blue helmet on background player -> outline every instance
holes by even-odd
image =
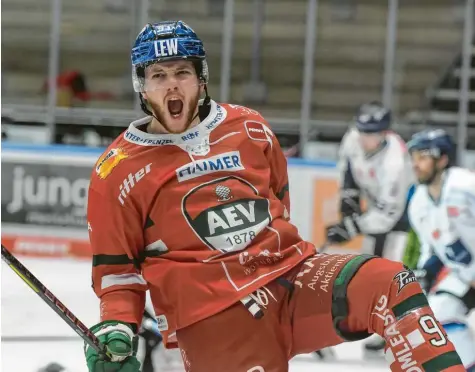
[[[377,101],[373,101],[362,105],[359,108],[355,119],[356,123],[356,127],[360,133],[365,133],[369,134],[376,133],[380,133],[385,131],[389,129],[391,124],[391,111],[384,106],[381,102]]]
[[[411,139],[407,144],[408,150],[411,153],[415,151],[423,152],[437,159],[444,155],[448,156],[448,166],[454,165],[455,159],[455,145],[450,135],[444,129],[428,129],[414,134]]]
[[[200,81],[204,86],[204,90],[206,94],[204,106],[208,104],[210,99],[206,87],[209,80],[208,67],[206,59],[206,54],[203,43],[191,27],[181,20],[176,21],[167,21],[155,23],[148,23],[141,31],[136,39],[131,52],[132,72],[132,79],[135,92],[139,93],[142,104],[142,108],[148,115],[152,114],[145,104],[142,94],[147,91],[145,76],[145,69],[152,64],[178,60],[186,60],[192,62]]]
[[[390,128],[391,122],[391,112],[381,103],[377,101],[373,101],[368,103],[367,103],[360,106],[354,119],[356,128],[359,134],[359,142],[364,152],[371,154],[376,152],[385,146],[386,131]]]

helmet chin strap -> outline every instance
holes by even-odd
[[[207,86],[206,84],[204,85],[205,97],[203,101],[203,104],[198,106],[198,111],[188,124],[186,129],[188,129],[192,122],[199,116],[201,122],[209,115],[211,106],[210,105],[211,98],[208,93]],[[157,122],[160,122],[158,118],[154,114],[147,106],[146,101],[143,97],[141,93],[138,93],[140,101],[140,106],[143,112],[148,115],[151,116],[157,120]]]
[[[205,97],[203,101],[203,104],[198,106],[198,112],[192,120],[192,123],[196,117],[196,115],[199,115],[200,121],[202,121],[209,115],[211,107],[210,104],[211,98],[208,93],[207,86],[208,85],[204,85]]]

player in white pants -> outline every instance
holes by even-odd
[[[453,166],[454,160],[454,145],[449,135],[441,129],[425,131],[414,135],[408,146],[419,183],[409,206],[409,216],[411,224],[421,243],[421,256],[418,262],[418,268],[414,271],[423,288],[428,291],[443,266],[448,267],[449,273],[427,296],[437,318],[443,325],[449,338],[453,343],[467,371],[475,372],[475,339],[467,323],[467,315],[470,310],[475,308],[475,173],[465,169]],[[438,333],[429,321],[426,325],[428,333]],[[433,342],[444,342],[442,338]]]

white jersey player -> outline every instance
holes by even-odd
[[[372,102],[361,107],[356,118],[356,126],[349,129],[343,138],[340,148],[339,167],[341,171],[340,194],[340,211],[343,221],[327,228],[328,243],[344,243],[359,234],[365,235],[374,244],[365,244],[368,253],[399,261],[402,257],[409,225],[406,214],[408,193],[415,180],[409,155],[406,148],[405,143],[399,135],[390,131],[391,113],[378,102]],[[360,209],[360,197],[366,201],[366,209],[364,213]]]
[[[428,296],[429,302],[437,318],[442,324],[460,356],[467,371],[475,371],[475,339],[466,321],[468,312],[475,307],[475,174],[465,169],[453,166],[454,147],[451,138],[441,129],[423,131],[414,135],[408,146],[413,160],[415,172],[419,182],[409,207],[409,216],[411,224],[421,243],[421,256],[418,263],[418,268],[415,272],[423,287],[428,290],[443,266],[448,268],[449,274],[440,281]],[[428,333],[432,328],[428,325]]]
[[[355,121],[356,125],[348,130],[341,143],[339,164],[340,172],[340,206],[341,222],[327,227],[327,243],[344,243],[361,234],[365,236],[364,252],[401,262],[406,243],[407,235],[410,226],[407,217],[408,194],[415,181],[411,162],[404,140],[396,133],[389,131],[391,120],[391,112],[378,102],[371,102],[360,107]],[[364,345],[367,352],[379,352],[384,348],[384,339],[375,336]],[[361,197],[366,202],[366,208],[363,213],[359,205]]]

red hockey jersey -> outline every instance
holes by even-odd
[[[211,102],[211,111],[206,119],[183,134],[175,135],[149,134],[139,129],[151,121],[148,117],[134,122],[106,151],[98,160],[92,175],[88,199],[88,225],[93,254],[93,288],[101,300],[101,320],[120,320],[140,325],[145,301],[145,292],[149,290],[160,329],[171,347],[175,331],[219,312],[281,275],[315,253],[315,246],[301,240],[296,227],[289,221],[289,191],[286,161],[277,140],[264,119],[258,112],[241,106]]]

